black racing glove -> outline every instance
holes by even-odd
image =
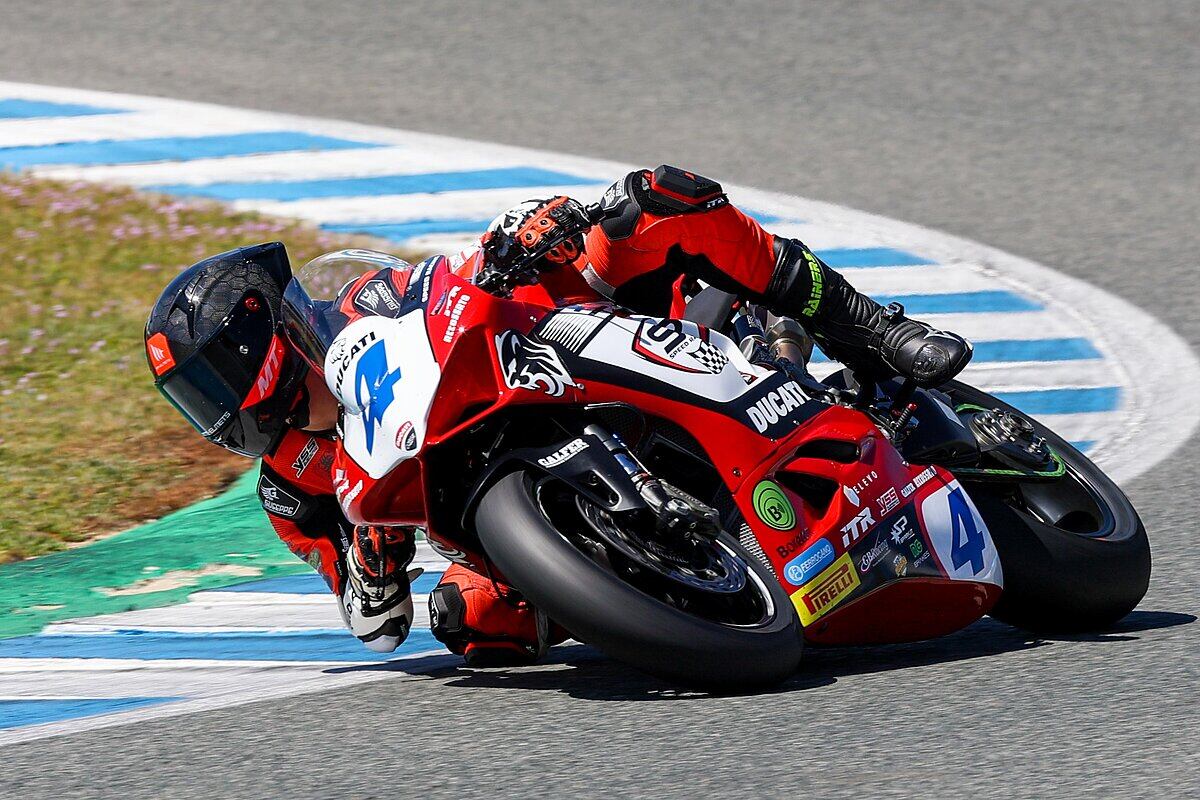
[[[584,234],[593,225],[588,209],[569,197],[557,196],[552,198],[529,200],[499,215],[490,225],[481,240],[485,264],[476,279],[476,285],[493,294],[508,296],[514,287],[536,283],[541,272],[572,263],[584,252]]]

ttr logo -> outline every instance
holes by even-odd
[[[852,520],[841,528],[843,533],[842,540],[844,548],[849,548],[852,542],[856,541],[872,527],[875,523],[869,507],[862,509]]]

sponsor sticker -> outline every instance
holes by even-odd
[[[360,479],[352,488],[350,484],[349,479],[344,470],[336,469],[334,477],[334,485],[335,495],[343,509],[349,509],[353,500],[360,494],[364,486],[364,482]]]
[[[569,460],[573,457],[587,448],[587,444],[582,438],[578,438],[568,443],[558,450],[549,456],[536,459],[541,466],[549,469],[559,465]]]
[[[358,291],[352,304],[365,314],[396,317],[401,309],[401,304],[394,294],[391,288],[383,279],[371,279]]]
[[[212,435],[223,426],[228,419],[232,416],[232,412],[227,411],[209,428],[201,432],[202,436],[207,437]]]
[[[896,488],[893,487],[888,489],[880,495],[877,501],[880,509],[881,516],[889,513],[898,507],[900,502]]]
[[[908,564],[907,558],[903,555],[898,555],[893,558],[893,568],[894,572],[897,577],[902,577],[907,574]]]
[[[407,421],[402,424],[397,432],[395,440],[396,447],[407,452],[415,451],[417,448],[417,436],[415,428],[411,421]]]
[[[893,524],[890,533],[890,537],[895,544],[899,545],[913,538],[915,534],[911,527],[911,523],[907,515],[902,515]]]
[[[459,324],[460,317],[471,299],[471,296],[464,294],[459,297],[450,312],[448,324],[443,337],[443,343],[450,343],[457,333],[461,332],[461,328]]]
[[[862,493],[868,487],[878,478],[878,474],[876,470],[872,470],[852,486],[853,490],[858,493]]]
[[[320,549],[315,546],[304,559],[308,565],[319,572],[322,572],[322,563]]]
[[[858,567],[860,572],[865,574],[876,564],[882,561],[891,551],[886,539],[882,539],[869,549],[862,553],[859,558]]]
[[[273,394],[280,376],[285,350],[285,346],[280,336],[276,335],[272,337],[267,355],[249,393],[240,408],[245,409],[261,402]]]
[[[775,547],[779,558],[786,558],[793,554],[807,538],[809,532],[805,530],[801,530],[789,541],[785,545]]]
[[[310,437],[305,445],[297,456],[292,466],[297,478],[301,477],[304,472],[308,467],[318,450],[318,445],[317,441],[314,437]]]
[[[688,323],[675,319],[644,318],[640,324],[632,344],[633,352],[640,357],[653,363],[690,373],[720,374],[729,360],[720,349],[689,333],[685,328]]]
[[[833,609],[848,597],[861,583],[849,553],[844,554],[799,590],[790,596],[804,626],[808,626]]]
[[[153,372],[156,376],[160,376],[174,367],[176,363],[170,351],[169,344],[164,334],[160,332],[150,336],[146,343],[147,351]]]
[[[258,486],[258,490],[263,508],[270,513],[289,518],[295,518],[300,511],[301,503],[299,499],[276,484],[265,475],[261,475]]]
[[[782,531],[791,530],[795,525],[797,519],[795,511],[790,501],[779,485],[769,480],[763,480],[755,487],[752,497],[752,504],[755,512],[759,519],[771,528]]]
[[[784,566],[784,576],[792,585],[801,586],[808,582],[811,578],[829,565],[834,559],[835,552],[832,544],[827,540],[822,538],[795,557]]]
[[[842,539],[843,548],[847,549],[864,534],[872,528],[876,523],[869,507],[865,507],[858,512],[853,519],[841,528],[843,534]]]
[[[626,198],[624,186],[624,180],[620,180],[611,185],[605,192],[601,200],[601,206],[603,210],[610,211]]]
[[[936,470],[932,465],[917,475],[914,479],[901,489],[901,495],[905,498],[909,497],[919,488],[936,476]]]

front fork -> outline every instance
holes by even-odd
[[[647,470],[619,437],[596,423],[585,426],[584,432],[599,439],[628,476],[639,495],[657,519],[659,529],[667,533],[685,535],[695,538],[714,539],[720,531],[720,518],[716,510],[676,490],[669,488]]]

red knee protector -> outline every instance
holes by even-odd
[[[519,599],[510,587],[495,584],[488,578],[456,564],[448,568],[439,584],[430,595],[430,616],[432,634],[453,652],[465,656],[467,663],[474,666],[531,663],[535,662],[548,644],[546,635],[539,636],[536,610],[527,602]]]

